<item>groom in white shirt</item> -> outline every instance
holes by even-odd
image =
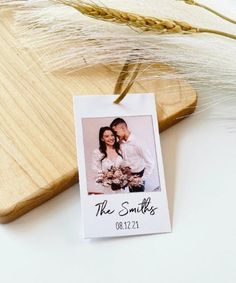
[[[129,129],[127,124],[124,119],[120,118],[115,118],[110,125],[110,126],[116,133],[118,137],[120,142],[120,146],[124,160],[128,162],[131,169],[132,175],[136,176],[135,181],[136,185],[129,186],[129,192],[143,192],[145,189],[145,181],[151,174],[153,170],[154,165],[152,157],[147,147],[148,146],[143,146],[143,144],[139,141],[137,139]]]

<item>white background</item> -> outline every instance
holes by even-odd
[[[130,237],[101,240],[80,240],[80,218],[79,195],[77,185],[12,223],[0,226],[0,281],[4,283],[40,283],[62,282],[77,283],[139,282],[184,283],[236,283],[236,277],[235,265],[236,259],[236,227],[235,223],[236,207],[236,122],[229,124],[234,127],[235,132],[231,132],[227,126],[229,122],[210,118],[210,110],[199,115],[192,116],[161,134],[161,139],[173,233],[168,234]],[[224,4],[223,10],[232,15],[232,10],[236,3],[232,1],[214,1]]]

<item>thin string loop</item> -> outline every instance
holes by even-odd
[[[127,59],[120,73],[115,86],[114,93],[118,95],[119,95],[115,101],[114,102],[115,104],[119,104],[125,97],[131,88],[134,83],[135,80],[138,75],[140,69],[142,64],[141,63],[137,63],[135,68],[125,88],[122,91],[122,88],[126,80],[130,73],[129,70],[131,66],[131,65],[135,65],[128,59]]]

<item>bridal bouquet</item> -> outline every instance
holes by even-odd
[[[98,174],[98,179],[97,177],[96,182],[101,184],[106,187],[111,186],[111,189],[115,191],[116,190],[125,189],[126,186],[130,186],[139,185],[140,182],[135,175],[132,175],[130,167],[127,166],[123,167],[122,166],[116,167],[112,166],[111,168]]]

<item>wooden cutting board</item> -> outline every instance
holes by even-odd
[[[36,55],[22,48],[11,30],[11,20],[9,16],[1,17],[0,24],[0,161],[0,223],[6,223],[13,220],[61,192],[78,181],[72,103],[72,95],[77,94],[85,95],[90,94],[112,94],[118,74],[110,67],[99,67],[70,74],[53,74],[44,72]],[[181,120],[176,118],[191,114],[194,110],[197,100],[196,93],[189,84],[184,81],[169,81],[159,79],[154,81],[144,81],[135,83],[130,92],[155,92],[158,104],[158,118],[161,131]],[[164,68],[171,72],[172,70],[166,66],[157,65],[152,68]],[[166,86],[172,86],[169,92]]]

